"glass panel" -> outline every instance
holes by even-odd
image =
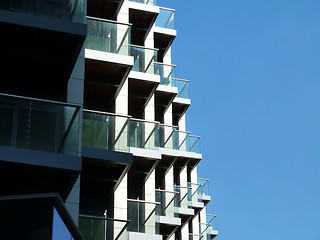
[[[178,93],[177,97],[183,98],[187,98],[188,100],[189,96],[189,82],[185,80],[178,79],[174,79],[176,80],[176,87],[178,87]]]
[[[134,71],[135,71],[152,74],[156,74],[159,73],[157,69],[158,65],[154,63],[157,62],[157,51],[149,49],[147,49],[131,46],[131,54],[134,58],[134,65],[132,69]]]
[[[175,71],[175,66],[160,64],[162,63],[156,63],[157,67],[156,68],[158,72],[157,73],[159,76],[160,74],[160,84],[168,86],[176,86]]]
[[[81,215],[79,218],[79,228],[85,240],[128,240],[127,222],[118,220],[101,217],[89,216]]]
[[[200,190],[201,186],[200,184],[192,183],[188,183],[188,187],[191,188],[191,200],[195,202],[201,202],[201,194],[199,192],[199,188]],[[189,198],[190,200],[190,195]]]
[[[164,191],[156,190],[156,201],[161,203],[161,204],[157,209],[156,214],[158,215],[172,217],[178,217],[178,213],[177,213],[176,209],[179,205],[179,201],[178,196],[179,198],[178,192],[168,192]]]
[[[47,16],[80,23],[84,23],[84,12],[86,1],[80,0],[71,0],[67,1],[63,0],[0,0],[0,9],[10,10],[11,11],[29,13],[34,15]]]
[[[200,148],[200,137],[196,136],[190,135],[190,133],[182,131],[176,131],[178,132],[179,140],[179,150],[186,151],[190,152],[201,153]]]
[[[127,139],[128,131],[128,118],[120,116],[98,113],[83,111],[83,123],[82,146],[115,151],[129,152],[129,148]]]
[[[189,142],[189,146],[190,146],[188,151],[190,152],[201,153],[200,148],[200,137],[189,135],[188,138],[190,139]]]
[[[102,21],[99,20],[87,19],[87,29],[86,48],[89,49],[107,52],[119,54],[129,56],[130,54],[130,48],[129,46],[131,37],[130,36],[130,26],[118,23]]]
[[[128,0],[130,1],[140,3],[151,5],[152,5],[156,6],[157,4],[157,0]]]
[[[159,27],[171,29],[174,29],[174,11],[168,9],[164,9],[160,8],[160,11],[155,23],[156,26]]]
[[[10,95],[0,94],[0,104],[1,124],[2,122],[1,128],[0,145],[36,150],[49,152],[60,153],[77,156],[78,155],[79,125],[79,107],[78,107],[56,102],[46,101]]]
[[[175,127],[167,126],[163,125],[159,125],[159,131],[160,147],[179,150],[179,133],[177,132]]]
[[[206,240],[203,235],[197,234],[189,234],[189,240]]]
[[[209,192],[209,181],[205,179],[198,179],[198,183],[202,185],[201,186],[199,189],[199,194],[202,195],[210,195]]]
[[[129,128],[129,143],[130,147],[142,148],[147,149],[157,149],[159,146],[159,125],[155,123],[149,122],[140,121],[131,119],[130,121]]]
[[[175,186],[174,189],[178,194],[177,198],[178,200],[178,207],[187,208],[191,208],[191,204],[190,206],[189,201],[191,201],[191,188],[179,186]]]
[[[52,240],[72,240],[74,239],[66,226],[60,216],[55,207],[53,209],[53,216],[52,235]]]
[[[158,205],[152,203],[140,202],[132,201],[128,201],[128,218],[130,222],[128,226],[128,230],[134,232],[139,232],[151,234],[159,234],[159,224],[158,215],[156,215],[156,213]]]

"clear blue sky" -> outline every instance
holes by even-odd
[[[210,190],[214,199],[208,208],[210,213],[218,215],[219,239],[224,240],[320,240],[320,70],[320,0],[207,0],[203,1],[177,0],[159,0],[159,5],[176,9],[175,22],[178,35],[173,46],[173,63],[177,65],[177,77],[191,80],[190,91],[192,102],[187,115],[187,127],[196,135],[200,135],[203,158],[199,170],[200,177],[211,178]]]

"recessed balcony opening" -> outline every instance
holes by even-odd
[[[145,81],[137,79],[129,78],[129,92],[128,105],[128,109],[129,115],[135,118],[139,119],[143,119],[144,117],[144,110],[147,105],[149,102],[156,88],[157,84],[157,83],[149,81]]]
[[[129,8],[129,21],[132,25],[131,33],[132,39],[131,37],[132,44],[140,45],[143,46],[146,38],[150,31],[157,17],[158,13],[155,11],[144,11],[140,9]]]
[[[74,31],[69,33],[64,29],[47,29],[30,26],[10,24],[1,21],[0,25],[3,33],[6,37],[2,39],[3,46],[7,46],[2,50],[2,58],[6,60],[2,64],[2,76],[4,76],[1,82],[1,91],[5,93],[45,99],[59,101],[66,101],[67,85],[74,66],[80,52],[85,36],[85,24],[80,29],[77,23]],[[56,22],[50,19],[43,20],[37,19],[38,23],[47,20],[48,24],[61,25],[65,24],[62,22]],[[81,32],[76,36],[77,28]],[[72,28],[72,23],[66,25]],[[23,41],[20,40],[23,35]],[[24,21],[28,23],[28,19]]]
[[[117,17],[124,0],[91,0],[87,2],[87,15],[99,18],[107,19],[112,20],[117,20]]]
[[[190,104],[189,102],[182,102],[174,100],[172,104],[172,109],[173,115],[172,117],[173,125],[179,125],[179,122],[182,117],[187,110],[189,108]]]

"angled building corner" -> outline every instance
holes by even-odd
[[[187,131],[185,114],[191,103],[189,96],[189,81],[176,77],[176,67],[171,61],[171,45],[177,34],[174,24],[174,10],[158,6],[154,0],[5,0],[0,2],[0,22],[4,31],[2,56],[5,60],[0,92],[0,178],[4,184],[0,185],[0,220],[5,229],[3,235],[10,239],[26,239],[149,240],[165,239],[172,240],[207,240],[215,238],[218,234],[215,215],[207,214],[206,206],[210,201],[209,180],[197,177],[197,166],[201,159],[200,138]],[[29,217],[28,225],[25,218],[20,217],[10,220],[15,214]],[[18,223],[22,231],[14,231]]]

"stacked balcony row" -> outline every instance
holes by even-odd
[[[177,97],[185,98],[189,98],[188,86],[190,81],[176,78],[175,69],[175,65],[166,64],[158,62],[158,49],[154,49],[130,44],[130,32],[131,34],[130,25],[102,19],[87,17],[88,33],[86,41],[86,48],[89,49],[129,56],[134,56],[134,64],[132,68],[132,71],[158,75],[160,76],[160,84],[163,85],[177,87],[178,89],[178,93]]]
[[[129,152],[129,148],[138,148],[154,150],[160,148],[166,148],[176,150],[198,153],[200,153],[200,137],[191,135],[190,132],[180,131],[174,126],[163,125],[158,122],[155,122],[132,118],[128,116],[100,112],[89,110],[84,110],[83,115],[83,135],[82,142],[83,146],[115,151],[125,152]]]
[[[161,220],[161,216],[178,219],[185,213],[179,209],[190,209],[192,212],[194,208],[192,201],[202,202],[202,196],[207,195],[208,180],[203,185],[199,183],[199,187],[194,192],[191,187],[182,187],[176,186],[174,191],[169,191],[157,189],[156,192],[156,201],[152,202],[141,200],[128,199],[128,220],[122,220],[104,217],[100,217],[87,215],[80,215],[79,222],[79,227],[85,239],[106,240],[110,240],[114,239],[125,240],[129,239],[130,232],[143,233],[155,235],[160,234],[161,225],[164,224]],[[200,223],[199,230],[199,234],[190,234],[190,239],[207,240],[212,239],[217,235],[216,220],[215,215],[207,214],[207,219],[206,223]],[[181,221],[179,225],[184,224]]]

